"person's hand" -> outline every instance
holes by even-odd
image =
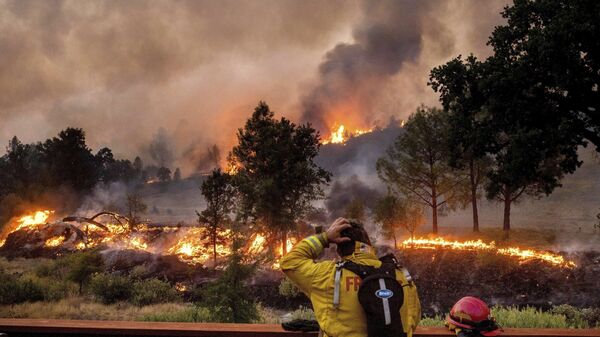
[[[341,232],[346,229],[352,227],[346,218],[337,218],[333,223],[328,229],[326,233],[327,239],[330,243],[335,243],[337,244],[349,241],[351,241],[351,239],[347,237],[342,237]]]

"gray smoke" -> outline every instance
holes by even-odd
[[[328,111],[337,109],[341,105],[351,102],[355,104],[353,112],[370,115],[373,102],[392,76],[398,73],[405,62],[413,61],[419,56],[422,46],[422,17],[434,3],[434,1],[419,1],[403,0],[401,1],[368,1],[363,3],[364,20],[353,29],[354,42],[350,44],[346,43],[339,44],[327,53],[325,61],[319,66],[319,75],[320,83],[303,99],[304,119],[313,122],[320,129],[327,129],[327,121],[323,119]]]
[[[405,116],[420,103],[434,103],[425,88],[429,69],[453,56],[452,52],[464,42],[458,34],[452,34],[452,29],[460,30],[461,26],[450,13],[461,9],[472,15],[467,21],[475,27],[480,26],[482,17],[488,18],[487,26],[498,20],[490,19],[489,8],[499,9],[499,1],[481,3],[480,1],[398,0],[362,2],[362,19],[352,30],[353,43],[340,43],[328,52],[319,68],[318,81],[302,99],[303,119],[312,122],[321,131],[328,130],[337,122],[352,121],[355,127],[370,127],[392,114]],[[471,46],[471,50],[457,51],[464,54],[483,50],[482,46]],[[469,39],[483,31],[474,29]],[[484,42],[486,37],[476,36]],[[491,29],[483,29],[486,35]],[[414,83],[407,83],[408,78]]]
[[[382,193],[377,189],[370,186],[361,180],[358,176],[354,175],[346,178],[336,180],[332,185],[327,200],[325,201],[325,205],[329,214],[330,220],[343,216],[346,207],[355,199],[357,199],[364,203],[367,209],[373,208],[377,199],[381,197]]]
[[[158,167],[166,167],[170,168],[174,158],[173,148],[171,139],[167,132],[164,128],[160,128],[153,138],[152,142],[150,143],[148,151],[150,156],[154,161]]]

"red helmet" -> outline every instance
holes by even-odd
[[[487,304],[478,298],[469,296],[462,298],[455,303],[446,319],[446,323],[460,328],[471,329],[479,331],[481,335],[490,337],[499,335],[501,331],[492,316],[489,308]]]

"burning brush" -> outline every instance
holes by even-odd
[[[426,238],[408,239],[401,243],[402,248],[407,249],[444,249],[455,250],[476,251],[489,252],[501,255],[514,257],[519,259],[520,263],[524,263],[533,260],[540,260],[551,264],[558,267],[573,268],[577,266],[574,262],[566,259],[562,256],[551,252],[543,251],[539,251],[531,249],[524,249],[516,247],[497,247],[495,242],[486,243],[481,240],[457,241],[452,241],[440,237],[431,239]]]
[[[213,243],[208,229],[204,227],[152,226],[145,224],[138,225],[136,230],[132,230],[129,225],[129,219],[116,213],[108,212],[101,212],[91,217],[70,216],[55,222],[48,222],[49,217],[55,212],[48,210],[43,210],[21,217],[11,223],[0,238],[0,245],[4,251],[16,256],[56,255],[64,251],[73,251],[102,246],[106,249],[127,249],[140,250],[159,255],[175,255],[181,261],[191,265],[204,265],[218,263],[232,254],[230,243],[232,234],[230,229],[220,230],[217,234],[217,241]],[[249,237],[248,243],[242,248],[249,261],[259,260],[268,255],[268,240],[266,234],[256,233]],[[272,268],[277,269],[283,252],[282,247],[277,247],[271,256]],[[288,252],[296,242],[296,238],[288,238],[286,246]]]

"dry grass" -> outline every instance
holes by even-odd
[[[105,320],[140,320],[145,316],[157,313],[161,313],[178,312],[187,309],[189,305],[178,303],[168,303],[144,306],[140,307],[127,303],[118,303],[109,305],[93,302],[87,299],[79,297],[74,297],[54,302],[37,302],[0,306],[0,317],[7,318],[33,318],[56,319]]]

